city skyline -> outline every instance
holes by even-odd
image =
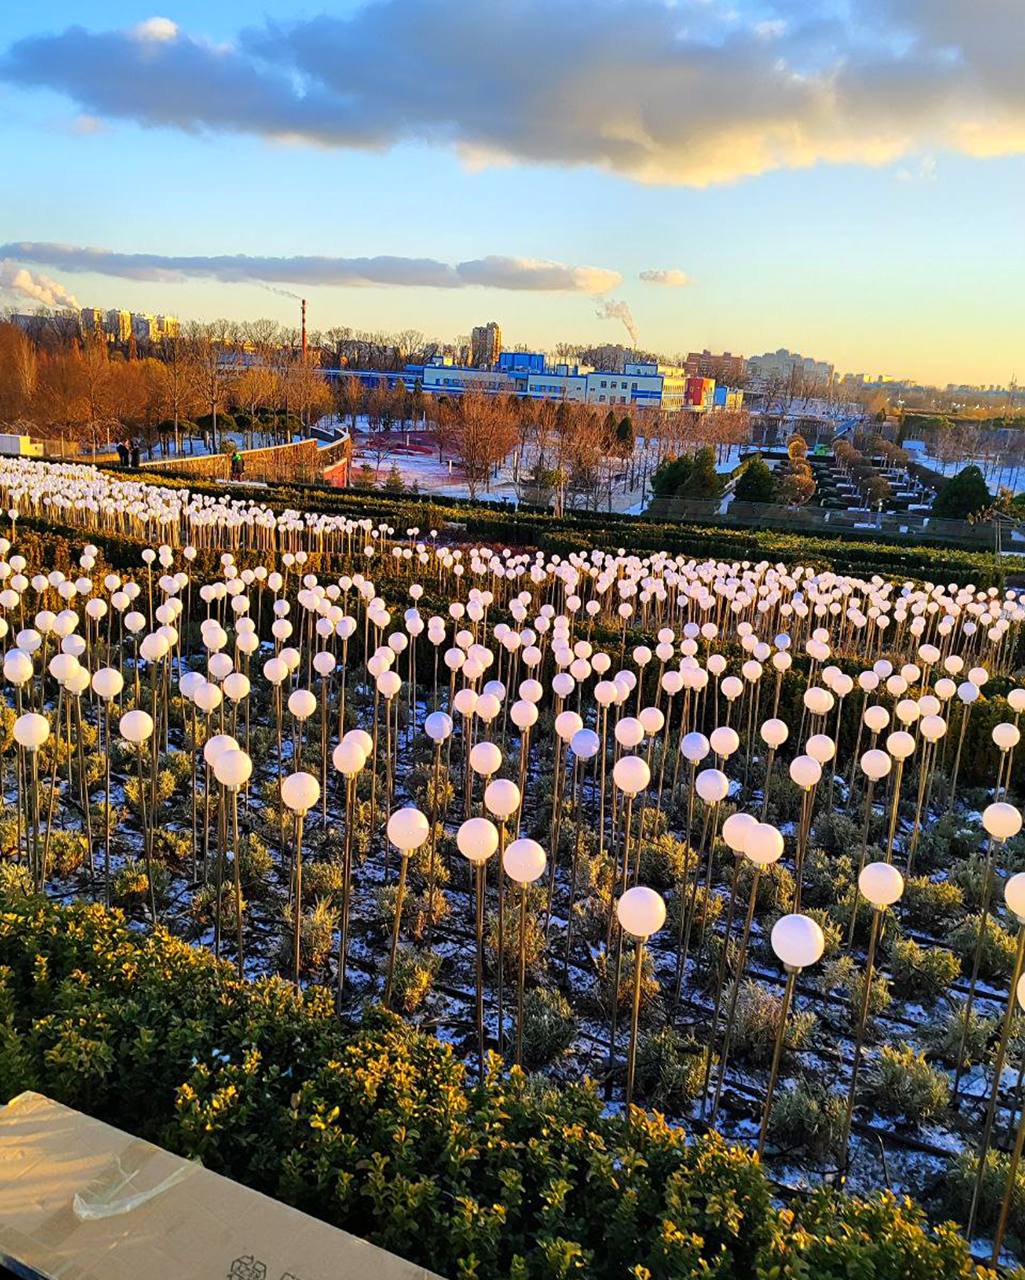
[[[431,0],[417,16],[406,3],[334,4],[297,22],[283,3],[261,24],[236,0],[218,6],[121,4],[115,24],[100,6],[55,0],[42,20],[28,10],[0,15],[0,90],[14,197],[0,214],[0,301],[29,310],[28,286],[91,305],[206,319],[266,316],[292,324],[298,294],[310,298],[311,328],[414,329],[447,340],[494,316],[509,346],[626,340],[625,304],[643,349],[810,353],[845,369],[938,383],[1003,384],[1021,371],[1020,295],[1025,284],[1016,212],[1025,193],[1025,98],[1008,59],[1025,17],[996,0],[967,16],[955,5],[876,0],[840,5],[678,3],[514,4],[489,11],[506,44],[536,48],[536,66],[512,66],[478,11],[452,0]],[[468,68],[445,43],[460,19],[480,48],[480,68]],[[447,74],[439,103],[428,102],[404,72],[419,59],[425,76]],[[693,113],[684,71],[696,76],[707,105]],[[337,54],[350,79],[340,86],[326,56]],[[490,96],[481,97],[481,67],[490,75]],[[619,25],[619,43],[595,28]]]

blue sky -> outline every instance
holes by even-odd
[[[980,0],[1004,25],[958,18],[958,0],[793,0],[718,9],[715,0],[683,0],[669,11],[653,0],[432,0],[355,4],[248,6],[234,1],[106,5],[54,0],[0,11],[0,136],[9,178],[0,211],[0,257],[67,288],[82,305],[122,306],[199,318],[294,315],[294,304],[255,282],[227,283],[222,265],[180,263],[245,253],[280,287],[309,297],[313,327],[416,328],[444,340],[497,318],[510,344],[623,338],[621,323],[595,314],[605,299],[630,305],[642,345],[670,353],[705,347],[753,353],[786,345],[853,370],[987,383],[1025,375],[1021,210],[1025,205],[1025,95],[1004,67],[1008,43],[1025,29],[1020,5]],[[294,256],[345,260],[340,282],[326,286],[311,266],[295,285],[286,280]],[[351,284],[357,260],[387,257],[385,283]],[[447,287],[411,286],[404,260],[428,260]],[[51,243],[119,254],[98,272],[73,254],[48,252]],[[666,12],[678,23],[686,66],[664,55]],[[664,287],[638,278],[653,269],[686,272],[687,287]],[[161,255],[158,279],[126,256]],[[466,48],[450,49],[473,15],[490,25],[469,29]],[[561,265],[540,280],[535,260]],[[8,288],[0,303],[26,305]],[[168,24],[131,30],[159,15]]]

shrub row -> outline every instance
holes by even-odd
[[[880,542],[848,533],[807,535],[744,527],[703,526],[695,523],[663,522],[618,513],[570,512],[556,518],[549,510],[523,505],[515,508],[454,498],[430,497],[293,485],[273,485],[257,491],[254,498],[279,513],[288,509],[386,521],[401,532],[415,526],[425,539],[430,530],[456,523],[468,539],[510,546],[535,546],[556,554],[623,547],[632,552],[664,551],[702,558],[798,563],[862,575],[973,583],[982,588],[1001,584],[1002,575],[992,555],[956,548]],[[188,486],[199,493],[225,493],[223,483],[189,480]],[[145,480],[181,488],[182,478],[158,478],[147,471]]]
[[[455,1279],[583,1277],[647,1280],[829,1280],[859,1276],[908,1280],[980,1280],[995,1274],[977,1266],[952,1225],[930,1226],[915,1204],[887,1193],[864,1199],[823,1192],[780,1209],[758,1161],[715,1135],[690,1140],[656,1113],[607,1114],[592,1084],[553,1088],[491,1060],[484,1084],[473,1086],[450,1046],[373,1009],[358,1027],[337,1020],[327,990],[298,992],[276,978],[240,984],[227,966],[161,932],[146,938],[128,929],[121,915],[91,904],[60,907],[24,896],[0,903],[0,1098],[31,1088],[167,1147]]]

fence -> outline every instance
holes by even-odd
[[[313,439],[241,451],[245,480],[275,483],[286,482],[312,483],[323,480],[325,468],[330,467],[336,476],[341,467],[347,468],[351,455],[351,441],[346,436],[323,448]],[[186,478],[228,480],[231,472],[231,455],[224,453],[151,460],[141,464],[143,469]]]

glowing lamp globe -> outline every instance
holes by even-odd
[[[825,734],[816,734],[809,737],[806,743],[806,753],[821,765],[828,763],[835,754],[835,744],[832,738]]]
[[[34,752],[44,745],[50,735],[50,728],[49,723],[43,715],[33,712],[29,712],[17,717],[14,723],[13,734],[16,742],[25,750]]]
[[[104,667],[96,671],[92,677],[92,687],[98,696],[104,701],[108,702],[120,694],[124,686],[124,679],[120,672],[111,667]]]
[[[666,917],[666,909],[664,899],[656,891],[645,886],[634,886],[626,891],[618,900],[616,908],[618,921],[625,932],[639,939],[646,939],[656,933],[663,927]]]
[[[519,807],[521,798],[519,788],[515,783],[506,779],[496,779],[487,785],[484,795],[484,802],[487,809],[495,818],[504,821],[511,817]]]
[[[1007,700],[1009,705],[1014,712],[1019,715],[1025,712],[1025,688],[1015,688],[1010,691],[1007,696]]]
[[[252,760],[246,752],[238,748],[227,748],[217,755],[213,764],[213,772],[218,782],[230,791],[237,791],[249,781],[252,773]]]
[[[886,709],[878,705],[874,705],[865,709],[863,720],[866,727],[873,733],[880,733],[889,725],[890,716]]]
[[[835,700],[832,694],[824,688],[813,686],[805,691],[803,698],[805,707],[811,715],[825,715],[832,709]]]
[[[681,754],[693,765],[700,763],[709,753],[711,748],[708,738],[700,732],[690,732],[681,739],[680,748]]]
[[[34,669],[31,657],[21,649],[15,649],[10,651],[5,655],[3,667],[5,679],[10,683],[19,686],[24,684],[31,679]]]
[[[1025,873],[1017,873],[1009,878],[1004,889],[1005,902],[1009,910],[1020,920],[1025,920]]]
[[[402,682],[401,678],[396,671],[390,669],[382,672],[376,677],[376,691],[387,700],[391,700],[400,691]]]
[[[650,706],[642,709],[639,714],[638,718],[646,735],[651,736],[660,732],[665,725],[665,718],[663,714],[658,708]]]
[[[218,734],[210,737],[205,743],[203,749],[203,757],[206,764],[213,770],[217,759],[225,750],[238,750],[238,744],[233,736],[226,734]]]
[[[695,787],[699,796],[704,803],[711,805],[720,803],[729,793],[729,780],[723,772],[717,769],[710,768],[700,771],[697,775],[695,781]]]
[[[789,729],[785,722],[777,718],[770,718],[761,725],[760,734],[766,745],[775,750],[779,748],[787,739],[789,735]]]
[[[211,655],[208,661],[208,670],[211,678],[222,681],[232,672],[233,662],[231,657],[225,653],[216,653]],[[145,652],[142,657],[146,657]]]
[[[446,741],[453,731],[453,720],[444,712],[437,711],[428,715],[424,723],[424,732],[436,745]]]
[[[206,683],[205,677],[200,672],[191,670],[184,673],[179,680],[179,688],[182,696],[193,701],[197,689],[202,685]]]
[[[521,838],[510,843],[503,854],[503,866],[506,872],[514,882],[524,885],[536,882],[544,872],[546,865],[546,855],[541,845],[533,839]]]
[[[144,711],[136,709],[123,714],[119,722],[119,733],[124,740],[135,746],[139,746],[150,738],[154,729],[154,724],[150,715]]]
[[[1022,813],[1014,806],[1005,802],[998,802],[988,805],[982,815],[983,827],[993,839],[1003,842],[1014,837],[1020,832],[1022,825]]]
[[[822,769],[819,762],[809,755],[801,755],[794,758],[789,767],[789,773],[792,780],[797,786],[805,790],[809,790],[818,784],[822,775]]]
[[[940,715],[929,715],[923,717],[919,723],[919,730],[923,738],[930,742],[937,742],[945,735],[947,728],[945,720]]]
[[[563,742],[570,742],[575,733],[584,726],[580,716],[575,711],[563,711],[556,718],[554,723],[555,731]]]
[[[221,690],[218,686],[204,679],[202,684],[197,687],[193,695],[193,700],[201,713],[208,715],[220,705],[223,699]]]
[[[286,662],[278,656],[266,661],[263,668],[264,676],[272,686],[277,686],[288,677],[288,667]]]
[[[79,697],[90,687],[90,680],[89,671],[78,665],[71,673],[66,682],[66,689],[73,697]]]
[[[469,759],[471,770],[480,776],[489,777],[495,773],[501,765],[502,757],[501,751],[496,744],[489,742],[479,742],[471,748]]]
[[[867,778],[874,782],[878,781],[889,774],[892,766],[892,759],[886,752],[879,749],[871,749],[861,754],[860,767]]]
[[[430,836],[430,825],[426,816],[416,807],[403,807],[390,815],[387,825],[387,835],[390,842],[403,853],[407,854],[420,847]]]
[[[898,760],[905,760],[913,754],[915,747],[915,741],[912,735],[904,731],[896,731],[888,735],[886,742],[886,749],[890,756]]]
[[[498,847],[499,835],[497,828],[489,819],[479,817],[465,820],[457,831],[456,840],[458,851],[473,864],[480,865],[484,863],[494,854]]]
[[[620,719],[614,727],[614,736],[618,744],[630,750],[639,746],[644,737],[644,729],[639,719],[627,716]]]
[[[620,758],[616,763],[613,770],[613,780],[616,786],[628,796],[635,796],[647,787],[650,781],[650,770],[647,764],[641,757],[634,755],[627,755]]]
[[[735,853],[740,854],[745,852],[748,838],[751,832],[758,824],[757,820],[749,814],[739,812],[730,815],[724,822],[722,832],[723,838],[728,847]]]
[[[457,690],[452,704],[456,712],[465,717],[472,716],[478,700],[478,696],[474,690],[466,687]]]
[[[315,695],[311,691],[303,689],[297,689],[290,694],[287,705],[290,712],[297,720],[304,721],[314,713],[317,704]]]
[[[595,756],[600,749],[601,741],[597,733],[590,729],[584,728],[577,731],[573,736],[570,742],[570,747],[575,756],[582,760],[589,760]]]
[[[1025,1010],[1025,973],[1019,979],[1016,988],[1016,997],[1018,1004],[1021,1009]]]
[[[1004,752],[1017,746],[1020,740],[1020,731],[1012,724],[1004,722],[996,725],[992,732],[992,739],[1000,751]]]
[[[316,777],[306,771],[298,771],[284,778],[281,783],[281,798],[286,807],[299,816],[304,815],[317,804],[320,796],[320,785]]]
[[[784,852],[784,838],[776,827],[768,823],[758,822],[747,834],[745,843],[744,854],[753,863],[758,866],[768,866],[778,861]]]
[[[238,702],[249,695],[251,688],[251,682],[243,673],[235,671],[230,673],[224,680],[222,686],[223,695],[233,702]]]
[[[336,660],[333,654],[325,651],[321,651],[314,655],[313,662],[313,667],[317,674],[323,678],[330,677],[336,666]]]
[[[740,740],[735,730],[726,726],[720,726],[713,730],[709,737],[709,741],[712,752],[719,757],[727,758],[739,748]]]
[[[47,666],[51,675],[61,686],[65,684],[79,664],[77,658],[65,653],[61,652],[54,655]]]
[[[893,905],[902,895],[904,888],[904,879],[901,873],[891,864],[884,862],[874,862],[866,865],[859,874],[858,886],[861,893],[873,907],[879,909]]]
[[[373,749],[373,740],[370,734],[366,730],[360,729],[354,729],[346,732],[342,739],[343,742],[354,742],[363,752],[365,757],[369,758]]]
[[[332,754],[332,761],[334,768],[346,778],[355,777],[365,766],[367,757],[361,746],[357,742],[343,740],[334,747]]]
[[[825,938],[819,925],[808,916],[798,913],[782,916],[773,927],[770,940],[773,951],[782,964],[789,970],[800,970],[817,962],[822,956],[825,946]]]

